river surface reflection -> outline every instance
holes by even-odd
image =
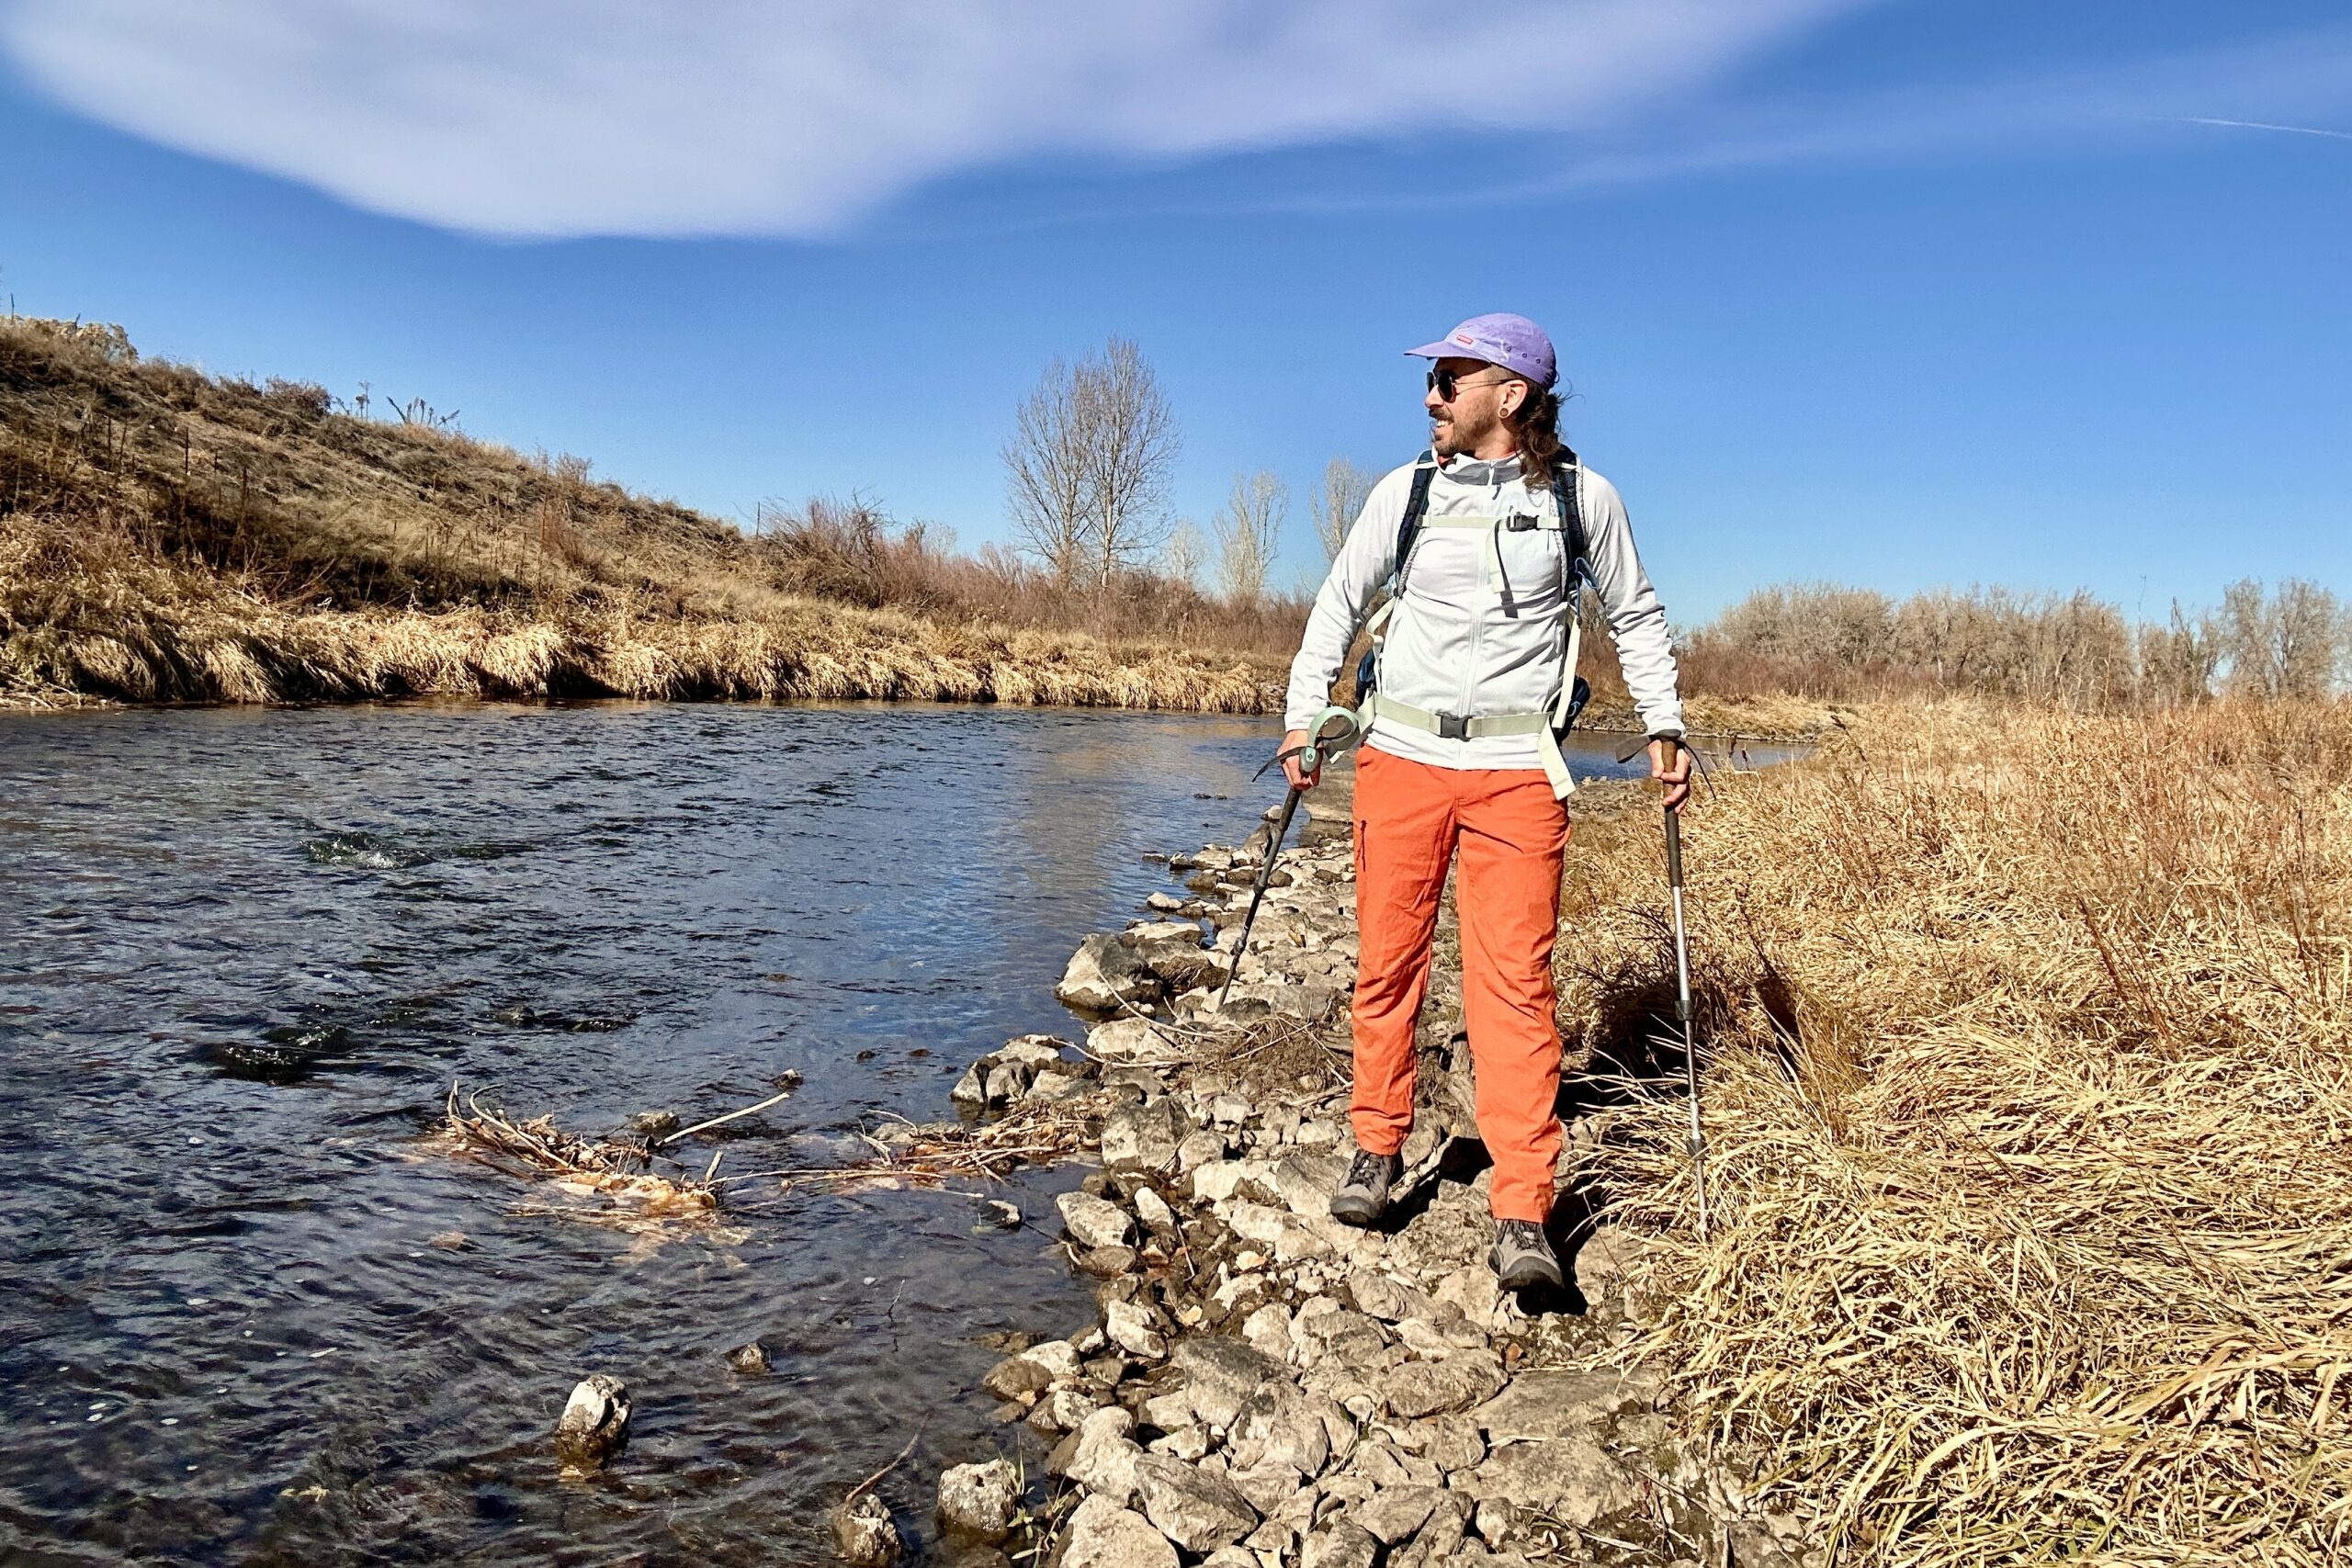
[[[468,705],[0,716],[0,1549],[24,1562],[826,1562],[825,1508],[922,1433],[882,1490],[920,1536],[940,1467],[1035,1443],[978,1390],[990,1330],[1068,1332],[1091,1320],[1090,1298],[1052,1247],[1051,1197],[1080,1173],[1038,1175],[1006,1190],[1033,1224],[989,1229],[968,1194],[798,1192],[659,1245],[545,1212],[517,1180],[422,1148],[452,1079],[492,1087],[513,1109],[598,1133],[651,1108],[700,1117],[764,1098],[787,1068],[806,1081],[728,1160],[821,1163],[877,1114],[938,1118],[964,1065],[1019,1032],[1069,1030],[1049,987],[1080,935],[1122,923],[1166,877],[1143,854],[1238,839],[1274,792],[1249,776],[1272,740],[1272,721],[953,707]],[[590,1370],[623,1377],[637,1403],[627,1458],[594,1481],[559,1483],[547,1436],[571,1382]],[[757,1337],[774,1373],[739,1376],[723,1351]]]

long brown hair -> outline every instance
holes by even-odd
[[[1558,428],[1562,402],[1555,389],[1538,386],[1530,381],[1526,398],[1509,420],[1518,438],[1522,481],[1531,488],[1549,489],[1554,470],[1566,448]]]

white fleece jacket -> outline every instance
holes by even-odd
[[[1495,462],[1456,456],[1432,476],[1424,519],[1404,577],[1403,593],[1386,626],[1378,684],[1387,695],[1433,713],[1479,716],[1551,709],[1560,690],[1568,629],[1559,503],[1549,489],[1532,492],[1522,483],[1517,457]],[[1631,694],[1651,736],[1680,735],[1683,729],[1673,651],[1662,605],[1639,561],[1625,509],[1614,487],[1599,474],[1579,468],[1581,513],[1591,578]],[[1374,488],[1319,591],[1292,670],[1286,697],[1286,728],[1305,728],[1324,706],[1366,609],[1396,570],[1396,546],[1414,473],[1410,464],[1388,473]],[[1366,739],[1392,754],[1439,766],[1464,769],[1522,769],[1541,765],[1540,740],[1533,735],[1452,739],[1378,718]],[[1430,526],[1431,519],[1544,518],[1547,527]]]

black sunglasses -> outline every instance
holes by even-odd
[[[1438,393],[1442,401],[1451,403],[1461,388],[1498,384],[1513,378],[1505,376],[1484,381],[1466,381],[1460,379],[1455,372],[1442,367],[1432,367],[1427,374],[1426,386]]]

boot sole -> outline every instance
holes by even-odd
[[[1556,1265],[1548,1266],[1542,1260],[1525,1258],[1519,1258],[1506,1272],[1490,1255],[1490,1268],[1495,1268],[1499,1285],[1507,1290],[1522,1291],[1541,1285],[1557,1289],[1565,1288],[1565,1277]]]

